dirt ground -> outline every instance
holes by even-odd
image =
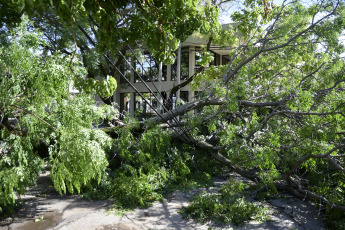
[[[305,201],[289,196],[283,198],[271,200],[264,204],[270,209],[271,222],[260,223],[253,221],[248,222],[243,227],[230,226],[223,228],[215,226],[211,223],[204,225],[183,219],[179,213],[182,208],[187,206],[191,197],[203,190],[210,192],[216,192],[222,184],[226,183],[226,179],[214,178],[215,186],[211,188],[203,189],[196,189],[192,191],[181,191],[171,194],[162,202],[156,202],[151,207],[144,209],[139,209],[129,212],[122,216],[115,215],[115,212],[107,209],[111,205],[111,201],[91,201],[83,199],[77,196],[66,195],[60,196],[52,188],[48,173],[38,177],[38,187],[35,189],[30,189],[27,194],[23,199],[24,203],[22,207],[13,217],[0,222],[0,230],[42,230],[46,229],[77,230],[87,230],[91,229],[100,230],[126,230],[149,229],[202,229],[255,229],[262,230],[267,229],[272,230],[289,229],[325,229],[325,226],[321,219],[319,210]]]

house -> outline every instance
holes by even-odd
[[[200,57],[201,47],[206,46],[208,40],[202,38],[197,36],[190,36],[187,40],[182,43],[176,53],[176,57],[175,64],[163,65],[155,60],[149,53],[144,51],[140,58],[143,60],[138,61],[138,57],[132,57],[131,61],[132,68],[123,68],[124,74],[131,83],[137,90],[133,89],[123,78],[117,79],[118,83],[118,87],[115,92],[112,100],[118,104],[120,113],[128,113],[133,117],[134,115],[144,117],[157,115],[157,112],[161,113],[165,110],[159,102],[159,100],[165,104],[172,88],[177,85],[183,82],[195,73],[199,67],[197,63]],[[229,53],[232,48],[221,48],[216,45],[211,45],[210,50],[214,56],[214,60],[208,65],[223,65],[228,63],[230,59]],[[187,85],[179,90],[175,95],[176,99],[173,103],[178,102],[187,102],[192,101],[194,97],[197,97],[198,92],[193,90]],[[146,99],[144,101],[137,91],[139,91]],[[154,109],[149,106],[148,102],[153,105]],[[138,76],[139,74],[142,79]]]

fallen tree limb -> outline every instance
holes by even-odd
[[[221,150],[225,148],[225,146],[216,147],[206,142],[197,140],[191,137],[185,138],[187,137],[175,134],[172,134],[171,137],[174,140],[179,140],[186,143],[191,144],[207,151],[207,154],[222,164],[226,166],[232,170],[240,175],[253,181],[257,183],[258,179],[255,175],[255,173],[241,169],[233,164],[230,160],[221,154],[220,151]]]
[[[172,134],[171,137],[173,139],[182,141],[186,143],[191,144],[202,149],[206,150],[208,155],[211,157],[240,175],[257,183],[261,180],[254,174],[256,173],[249,170],[244,170],[234,165],[230,160],[220,153],[221,150],[224,149],[224,146],[216,147],[206,142],[197,140],[193,138],[189,137],[188,138],[176,134]],[[274,185],[275,185],[277,189],[283,190],[289,192],[298,198],[311,200],[312,199],[320,200],[331,208],[334,208],[340,210],[345,211],[345,206],[335,204],[331,202],[326,198],[311,191],[305,188],[302,188],[301,184],[296,181],[290,176],[284,179],[276,181]],[[328,153],[320,156],[328,155],[335,150],[332,150]],[[335,149],[338,149],[342,146],[337,146],[339,147]],[[297,162],[298,166],[300,161]]]
[[[185,104],[165,113],[160,117],[159,116],[152,118],[148,120],[149,122],[158,123],[171,120],[176,117],[184,114],[192,110],[201,108],[206,106],[217,105],[223,105],[229,102],[225,101],[227,100],[217,99],[206,100],[204,99],[199,99]],[[265,107],[280,106],[286,101],[266,102],[255,102],[244,100],[239,100],[238,103],[240,105],[250,107]]]
[[[148,120],[148,122],[159,123],[171,120],[176,117],[184,114],[192,110],[204,107],[204,106],[217,105],[222,105],[226,102],[224,101],[219,99],[209,100],[204,100],[200,99],[185,104],[176,108],[176,109],[169,111],[161,115],[161,117],[155,117]]]
[[[303,188],[302,187],[298,182],[291,177],[289,177],[288,180],[292,184],[293,184],[295,188],[291,187],[281,187],[287,190],[289,190],[293,192],[293,194],[303,199],[303,197],[307,198],[308,199],[314,199],[319,200],[323,202],[331,208],[334,208],[340,210],[345,211],[345,206],[335,204],[329,201],[324,197],[317,194],[307,189]]]
[[[325,158],[331,162],[337,169],[343,171],[345,174],[345,171],[343,167],[342,167],[338,164],[331,158],[330,159],[330,154],[340,149],[345,148],[345,144],[342,144],[335,147],[326,153],[324,154],[316,154],[318,155],[309,154],[303,157],[296,161],[295,165],[292,168],[292,169],[285,174],[284,174],[282,178],[285,179],[289,178],[298,168],[299,166],[308,160],[312,158]]]

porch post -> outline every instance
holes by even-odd
[[[176,75],[177,79],[177,85],[179,85],[181,81],[181,42],[179,45],[177,56],[177,70],[176,72],[177,76]],[[179,89],[176,93],[176,99],[177,101],[180,97],[180,91]]]
[[[159,65],[158,80],[158,93],[157,97],[159,101],[158,104],[158,113],[162,114],[162,102],[163,104],[161,92],[162,78],[162,62],[160,62]]]

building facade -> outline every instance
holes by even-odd
[[[131,116],[148,117],[154,116],[167,110],[169,108],[163,108],[166,104],[172,88],[177,85],[183,82],[195,73],[199,67],[198,62],[201,57],[201,53],[202,47],[205,47],[208,41],[196,36],[192,36],[182,43],[176,53],[176,59],[174,64],[164,65],[158,62],[147,52],[143,52],[140,62],[135,58],[129,59],[132,67],[123,69],[124,74],[131,83],[137,90],[131,87],[123,78],[117,79],[118,83],[118,87],[113,96],[113,101],[117,103],[120,113],[129,113]],[[214,60],[208,65],[223,65],[228,63],[230,59],[229,53],[231,48],[221,49],[219,46],[211,45],[210,50],[214,56]],[[192,91],[189,85],[181,88],[174,96],[174,102],[183,103],[191,101],[198,95],[198,91]],[[136,92],[138,91],[147,99],[145,100]],[[154,108],[151,107],[147,104],[150,103]]]

